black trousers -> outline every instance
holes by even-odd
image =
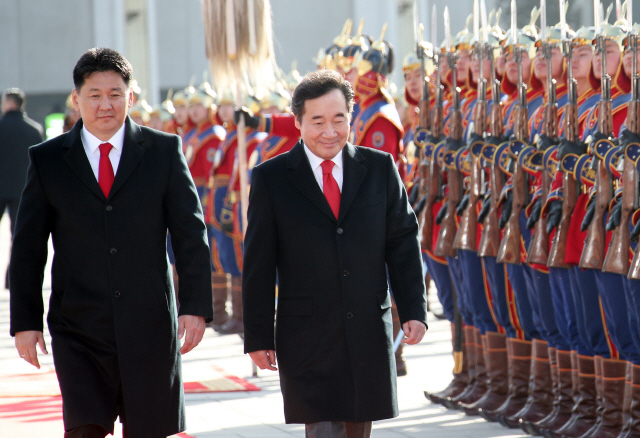
[[[19,199],[13,199],[9,200],[5,199],[0,199],[0,221],[4,214],[5,210],[9,209],[8,210],[10,221],[10,227],[12,237],[14,231],[19,203]],[[7,266],[5,277],[5,288],[8,289],[9,287],[9,267]]]
[[[328,421],[324,422],[305,424],[305,438],[370,438],[372,429],[372,422],[335,422]]]

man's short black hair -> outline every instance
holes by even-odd
[[[26,103],[25,93],[21,89],[17,88],[9,88],[3,91],[3,96],[6,100],[11,101],[14,103],[16,110],[24,111],[25,101]]]
[[[127,59],[115,50],[107,48],[92,48],[87,51],[81,56],[73,70],[74,87],[79,91],[84,84],[87,77],[96,72],[107,72],[112,71],[121,75],[128,88],[132,79],[133,68]]]
[[[305,101],[321,97],[336,89],[340,90],[344,96],[347,106],[348,114],[352,113],[354,102],[354,93],[351,84],[335,71],[331,70],[318,70],[307,74],[293,92],[291,109],[294,115],[300,122],[304,113],[304,107]]]

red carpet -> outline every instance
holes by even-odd
[[[250,391],[260,391],[258,387],[241,378],[227,373],[214,365],[206,364],[193,364],[185,363],[183,367],[184,388],[186,393],[204,393]],[[0,397],[51,397],[61,395],[55,372],[52,367],[44,367],[40,370],[32,373],[8,375],[2,377],[3,382],[0,386]]]

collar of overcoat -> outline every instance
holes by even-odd
[[[347,143],[343,149],[343,182],[339,216],[337,221],[319,185],[314,176],[308,159],[305,153],[303,143],[301,139],[288,154],[288,161],[289,177],[295,186],[325,214],[337,223],[341,223],[358,192],[367,172],[367,167],[363,164],[365,160],[361,153],[352,144]]]
[[[81,118],[69,132],[62,146],[68,149],[64,159],[71,168],[86,185],[99,197],[103,200],[110,200],[120,189],[131,174],[141,159],[145,149],[140,145],[145,141],[139,125],[133,122],[128,115],[125,124],[125,134],[122,152],[115,178],[110,192],[108,198],[105,197],[94,174],[83,146],[81,138],[81,132],[83,125]]]

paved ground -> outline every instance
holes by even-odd
[[[241,339],[236,336],[219,336],[209,329],[200,345],[182,359],[187,364],[214,364],[228,373],[245,379],[262,389],[258,392],[191,394],[186,395],[188,434],[197,438],[249,438],[304,437],[304,426],[284,424],[282,401],[277,373],[261,371],[257,377],[252,377],[250,359],[242,353]],[[405,347],[409,375],[398,380],[399,418],[374,423],[373,438],[417,437],[446,438],[450,437],[473,438],[507,437],[512,438],[527,436],[516,430],[507,430],[496,424],[490,424],[476,417],[467,417],[459,411],[449,411],[440,406],[431,404],[423,395],[423,390],[438,390],[448,384],[452,367],[450,331],[447,322],[431,320],[429,330],[421,345]],[[19,437],[62,438],[63,429],[59,399],[0,397],[0,437]],[[18,357],[13,345],[13,339],[9,337],[9,293],[0,286],[0,388],[3,383],[3,376],[32,372],[33,368]],[[0,276],[3,281],[10,243],[8,219],[6,215],[0,223]],[[45,281],[45,298],[50,294],[49,267]],[[41,365],[52,366],[51,356],[41,356]],[[19,413],[15,411],[15,407],[23,407]],[[121,437],[117,427],[115,437]]]

